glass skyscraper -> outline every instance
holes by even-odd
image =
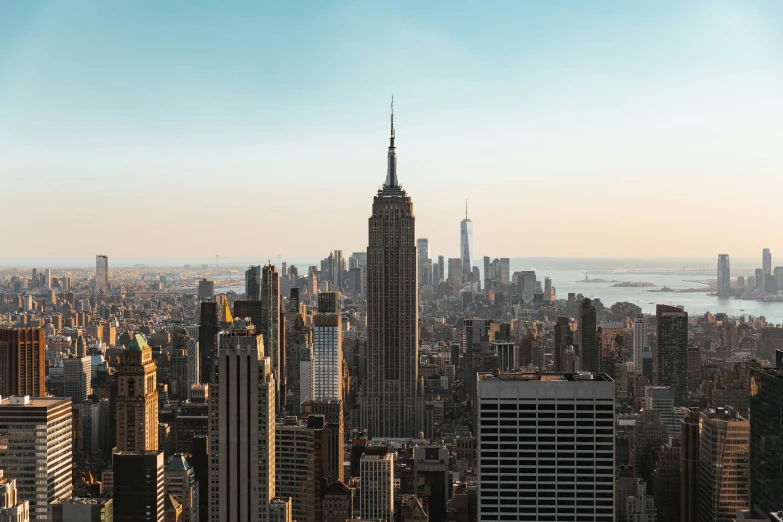
[[[465,219],[461,221],[460,230],[460,257],[462,261],[462,280],[463,282],[467,281],[472,269],[471,260],[471,256],[473,253],[473,244],[472,223],[467,214],[467,201]]]
[[[749,443],[750,477],[750,501],[752,513],[759,517],[768,517],[770,512],[776,512],[783,509],[783,373],[777,369],[752,368],[750,387],[750,438]]]

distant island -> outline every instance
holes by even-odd
[[[612,285],[612,287],[655,287],[656,285],[652,283],[646,282],[637,282],[623,281],[625,282],[620,282]]]

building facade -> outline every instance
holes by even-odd
[[[394,454],[387,451],[385,447],[379,448],[371,446],[367,447],[360,461],[360,481],[361,485],[360,506],[360,518],[377,521],[390,522],[394,520],[394,467],[395,461]]]
[[[122,353],[120,365],[116,373],[117,386],[116,415],[117,450],[125,452],[140,452],[158,450],[158,397],[156,379],[156,365],[152,358],[152,350],[141,335],[137,334]]]
[[[726,296],[730,295],[731,278],[730,267],[730,260],[728,254],[719,254],[717,268],[717,294],[720,296]]]
[[[674,394],[674,402],[676,406],[685,405],[687,397],[687,376],[688,324],[688,314],[680,308],[659,304],[656,308],[657,334],[657,350],[655,354],[656,381],[658,385],[670,387]]]
[[[477,386],[478,412],[478,520],[550,520],[567,521],[588,520],[614,522],[614,382],[606,375],[581,372],[576,374],[480,374]],[[514,426],[511,432],[501,426]]]
[[[45,368],[46,364],[45,347],[45,336],[43,328],[0,328],[0,396],[5,397],[13,395],[28,395],[32,397],[42,397],[46,395],[45,386]]]
[[[108,276],[109,272],[108,263],[108,256],[104,255],[96,255],[96,276],[95,280],[96,284],[96,292],[99,296],[104,294],[104,296],[109,294],[109,289]]]
[[[412,437],[418,433],[421,422],[421,399],[418,395],[418,326],[417,259],[415,240],[415,218],[411,199],[397,181],[397,158],[392,114],[392,125],[386,182],[373,201],[372,215],[369,220],[367,311],[367,364],[368,374],[360,400],[362,424],[372,437]]]
[[[121,451],[114,454],[112,458],[114,518],[114,522],[164,522],[166,513],[165,504],[166,493],[165,489],[164,454],[161,450],[157,451],[127,452]]]

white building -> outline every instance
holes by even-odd
[[[87,356],[82,357],[71,357],[63,361],[64,369],[64,388],[65,396],[69,397],[76,403],[85,401],[91,392],[91,381],[92,371],[91,358]]]
[[[634,318],[633,341],[633,360],[634,370],[639,374],[642,370],[642,352],[650,352],[650,349],[648,341],[648,330],[647,319],[643,316]]]
[[[370,445],[366,450],[360,461],[360,482],[361,486],[360,507],[360,518],[363,519],[388,522],[394,520],[394,454],[387,451],[387,447]]]
[[[661,411],[661,421],[666,425],[669,436],[674,437],[679,436],[679,428],[680,418],[675,418],[674,394],[671,388],[663,386],[647,386],[645,389],[645,409],[655,409]]]
[[[313,399],[319,400],[342,399],[342,373],[343,361],[341,315],[336,313],[319,313],[313,316]]]
[[[549,374],[479,374],[477,385],[478,489],[478,519],[482,521],[515,520],[575,520],[584,518],[596,521],[614,522],[614,382],[605,375],[581,372]]]
[[[275,380],[271,372],[270,358],[264,356],[263,336],[242,335],[235,330],[220,336],[221,342],[215,371],[209,389],[209,433],[211,476],[210,493],[210,519],[214,522],[267,522],[269,518],[269,504],[275,493]]]

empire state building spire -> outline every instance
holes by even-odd
[[[387,189],[394,189],[399,188],[397,176],[397,158],[395,144],[394,114],[393,111],[393,98],[392,96],[391,109],[391,120],[390,143],[388,151],[388,157],[387,176],[384,188]]]

